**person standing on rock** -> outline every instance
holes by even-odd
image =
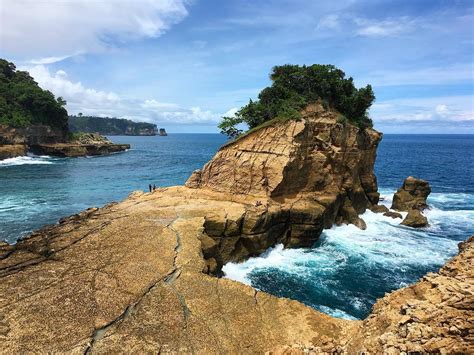
[[[151,194],[152,190],[152,186],[153,185],[149,184],[149,191]]]
[[[153,193],[156,189],[156,186],[157,185],[153,184]]]

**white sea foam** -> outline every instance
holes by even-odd
[[[407,283],[417,281],[407,279],[410,270],[419,269],[432,269],[441,265],[457,251],[457,244],[460,238],[468,236],[469,231],[474,231],[474,210],[447,211],[433,206],[426,213],[431,226],[421,229],[415,229],[399,225],[402,219],[394,219],[368,211],[361,216],[367,223],[367,230],[361,230],[351,224],[332,228],[323,232],[320,245],[310,249],[285,249],[280,244],[258,257],[252,258],[242,263],[229,263],[224,266],[225,277],[252,285],[252,274],[263,271],[268,273],[281,272],[294,280],[311,278],[311,283],[324,292],[345,295],[346,291],[337,282],[340,271],[354,266],[350,263],[357,263],[359,270],[391,270],[390,275],[386,275],[396,287],[405,287]],[[464,194],[436,194],[433,198],[437,201],[447,201],[451,204],[462,203],[463,199],[473,198]],[[345,318],[353,317],[339,309],[316,304],[316,308],[334,316]],[[389,207],[391,203],[391,194],[386,193],[383,203]],[[357,303],[361,301],[352,297],[349,301],[353,308],[358,308]]]
[[[0,167],[11,166],[25,165],[42,164],[52,164],[54,163],[54,159],[49,156],[41,156],[27,155],[29,156],[24,156],[0,160]]]

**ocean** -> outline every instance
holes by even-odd
[[[364,232],[353,226],[341,226],[325,230],[317,243],[310,249],[285,249],[279,244],[263,255],[238,264],[230,263],[224,267],[225,277],[240,281],[272,294],[297,300],[333,316],[350,319],[361,319],[367,316],[376,299],[393,290],[411,284],[428,272],[435,271],[449,258],[457,252],[457,244],[474,233],[474,135],[385,135],[379,147],[376,168],[379,190],[384,198],[383,203],[389,207],[393,194],[407,176],[411,175],[428,180],[433,188],[428,201],[432,208],[426,213],[431,226],[417,230],[399,225],[399,221],[368,211],[362,216],[368,227]],[[56,223],[60,218],[93,206],[99,207],[111,201],[119,201],[135,190],[148,190],[148,184],[167,186],[183,184],[192,172],[206,163],[226,140],[219,134],[171,134],[166,137],[108,137],[116,143],[129,143],[133,146],[129,151],[101,157],[73,158],[54,158],[46,156],[31,156],[8,159],[0,162],[0,239],[11,243],[46,224]]]

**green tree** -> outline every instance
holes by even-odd
[[[258,101],[250,101],[237,112],[235,118],[224,117],[219,125],[221,132],[232,138],[243,132],[235,128],[235,124],[244,123],[251,129],[273,119],[296,119],[300,117],[300,111],[310,103],[321,100],[326,107],[337,110],[351,122],[363,128],[372,126],[372,122],[367,113],[375,98],[372,88],[369,84],[364,88],[357,89],[354,85],[352,77],[346,78],[345,73],[341,70],[332,65],[322,65],[316,64],[309,66],[290,65],[275,66],[270,75],[272,85],[263,89],[258,96]]]
[[[34,124],[42,124],[61,129],[66,132],[68,129],[67,116],[67,112],[65,108],[66,102],[63,98],[59,97],[56,99],[52,93],[46,90],[41,89],[31,76],[25,71],[18,71],[13,63],[0,58],[0,124],[16,127],[25,127]]]

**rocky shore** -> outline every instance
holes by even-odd
[[[102,155],[123,151],[130,148],[130,144],[114,144],[104,137],[93,133],[76,135],[75,139],[70,139],[65,132],[53,129],[50,126],[38,125],[21,129],[8,127],[4,126],[0,126],[0,160],[26,155],[29,152],[39,155],[47,155],[63,157],[72,157]]]
[[[277,353],[305,351],[324,352],[398,353],[402,351],[439,352],[472,352],[474,295],[474,238],[460,245],[460,255],[449,262],[436,274],[429,274],[414,285],[391,293],[377,302],[371,314],[363,321],[352,321],[333,318],[295,301],[276,297],[231,280],[216,277],[226,262],[243,260],[281,242],[288,247],[308,246],[314,243],[323,229],[335,223],[352,223],[363,229],[365,222],[358,216],[368,208],[376,209],[379,197],[373,167],[381,134],[371,129],[362,130],[348,123],[340,123],[336,112],[324,110],[321,105],[312,105],[305,110],[300,121],[281,122],[261,129],[223,147],[209,163],[190,177],[185,186],[159,189],[152,193],[135,192],[121,203],[112,203],[100,209],[90,209],[36,232],[14,245],[0,244],[0,342],[5,352],[75,352],[87,353],[116,352]]]

